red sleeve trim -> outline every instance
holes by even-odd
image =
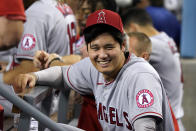
[[[156,112],[143,112],[143,113],[136,115],[132,120],[132,122],[136,120],[136,118],[137,118],[142,115],[145,114],[150,114],[148,113],[152,114],[156,114],[157,117],[157,115],[160,116],[162,118],[163,118],[162,115]]]
[[[15,56],[19,57],[17,56],[23,56],[21,57],[26,56],[34,58],[32,57],[34,56],[27,55],[23,54],[25,55],[18,54]]]
[[[87,95],[87,93],[86,92],[81,90],[77,88],[72,84],[70,80],[69,73],[71,66],[69,66],[67,72],[67,78],[70,85],[72,89],[73,89],[78,92],[80,92],[80,95]],[[91,92],[91,94],[92,94],[92,93]]]
[[[73,88],[76,90],[78,89],[74,87],[70,80],[69,75],[69,71],[71,66],[69,66],[67,73],[68,83],[69,81],[69,83],[72,87]]]

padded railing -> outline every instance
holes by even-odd
[[[67,130],[72,131],[70,130],[77,131],[81,131],[81,129],[64,124],[64,126],[60,126],[58,125],[60,124],[56,123],[47,116],[34,107],[34,105],[45,99],[49,95],[51,94],[51,89],[50,89],[46,86],[38,86],[33,89],[32,89],[30,93],[26,94],[22,99],[16,95],[11,94],[6,90],[2,87],[0,87],[0,94],[12,103],[22,111],[18,129],[18,131],[23,131],[29,128],[30,122],[30,117],[32,117],[39,121],[43,127],[46,127],[52,130],[53,131],[63,131]],[[47,110],[46,112],[42,111],[47,114],[48,112]],[[46,107],[45,109],[47,109]],[[33,105],[30,105],[31,104]]]

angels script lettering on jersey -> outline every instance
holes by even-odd
[[[132,130],[132,126],[128,119],[128,114],[127,112],[123,112],[123,119],[127,122],[125,123],[124,123],[119,120],[119,116],[118,111],[116,108],[112,107],[108,107],[108,108],[107,110],[106,106],[102,105],[102,103],[99,103],[98,108],[98,118],[99,120],[103,120],[108,123],[118,126],[125,126],[128,128],[126,129]]]

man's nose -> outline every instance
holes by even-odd
[[[103,49],[102,48],[99,52],[99,56],[100,58],[104,58],[108,56],[106,51]]]

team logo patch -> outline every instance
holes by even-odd
[[[146,108],[152,106],[154,102],[153,94],[148,90],[146,89],[142,89],[144,90],[139,91],[136,96],[137,107],[138,106],[140,108]]]
[[[36,41],[34,36],[30,34],[25,34],[23,37],[22,42],[22,46],[21,46],[23,50],[30,50],[34,48],[35,47],[35,43]]]
[[[98,18],[97,23],[106,23],[105,14],[106,13],[102,11],[97,14],[99,15]]]

